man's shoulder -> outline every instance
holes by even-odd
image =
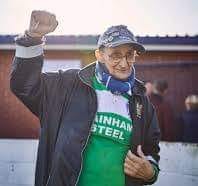
[[[74,76],[81,70],[79,69],[69,69],[65,70],[59,70],[59,74],[63,75],[64,76]]]
[[[139,86],[143,86],[144,88],[144,82],[136,78],[135,77],[135,81]]]
[[[66,70],[62,71],[64,70],[59,70],[59,74],[62,80],[66,83],[68,82],[69,83],[73,81],[79,79],[77,77],[80,70],[81,69],[68,69]]]
[[[136,78],[135,77],[135,81],[133,91],[136,93],[145,95],[146,89],[144,85],[144,82]]]

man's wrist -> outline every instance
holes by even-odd
[[[15,39],[16,44],[20,46],[28,47],[38,45],[44,44],[46,40],[45,37],[32,37],[27,34],[26,33],[25,31],[24,35],[17,36]]]
[[[159,168],[157,167],[158,166],[153,163],[151,163],[153,170],[153,175],[148,179],[144,181],[149,182],[153,182],[157,179],[159,172]]]
[[[25,35],[28,37],[35,39],[40,39],[40,41],[43,37],[43,36],[37,33],[33,33],[28,30],[25,30]]]

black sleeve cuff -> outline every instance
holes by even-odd
[[[46,38],[45,40],[45,37],[34,37],[34,38],[26,34],[22,35],[20,35],[15,38],[15,40],[16,44],[21,46],[28,47],[32,46],[39,45],[45,42]]]
[[[158,165],[154,163],[151,161],[150,162],[153,168],[154,172],[154,173],[153,177],[145,182],[144,185],[150,185],[154,184],[157,180],[159,173],[160,170]]]

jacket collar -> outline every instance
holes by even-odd
[[[94,62],[90,64],[81,69],[78,73],[79,77],[83,83],[84,83],[91,87],[92,83],[92,77],[94,76],[95,72],[96,62]],[[133,86],[132,94],[139,95],[144,95],[145,93],[145,88],[143,82],[137,79],[135,79],[134,88]]]

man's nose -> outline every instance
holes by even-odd
[[[124,68],[128,67],[128,63],[125,55],[121,60],[119,64],[120,66],[120,67]]]

